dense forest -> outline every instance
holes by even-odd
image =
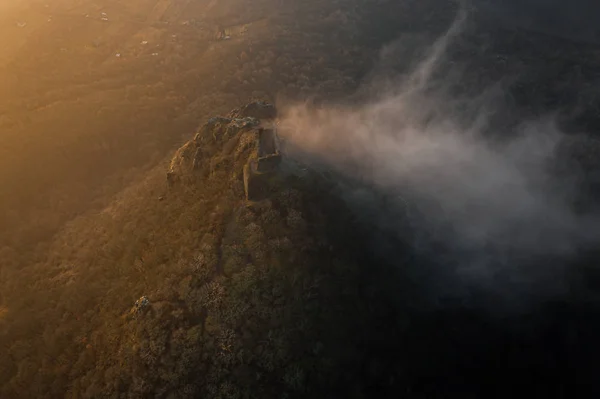
[[[33,0],[0,7],[0,42],[6,47],[0,59],[0,398],[123,398],[388,397],[504,396],[521,384],[540,396],[567,397],[577,389],[593,393],[596,349],[594,345],[596,306],[584,295],[569,294],[586,303],[562,302],[544,304],[536,314],[491,319],[484,308],[432,308],[421,304],[419,267],[427,268],[427,258],[418,261],[407,242],[386,232],[345,200],[343,188],[364,183],[287,158],[266,200],[248,201],[244,193],[243,167],[252,156],[256,119],[240,128],[240,106],[254,100],[273,102],[282,113],[290,103],[354,105],[368,99],[394,78],[404,76],[456,19],[460,6],[453,1],[276,0],[88,2],[64,0],[48,3]],[[600,130],[600,46],[504,25],[473,8],[441,69],[461,69],[460,83],[447,88],[453,99],[470,98],[495,85],[503,87],[505,107],[489,119],[507,131],[524,119],[551,113],[564,131],[575,134]],[[585,196],[593,204],[597,195],[598,141],[575,147],[575,161],[585,177]],[[192,142],[202,148],[200,166],[176,184],[169,186],[165,173]],[[591,258],[576,265],[591,288],[597,279]],[[374,207],[398,215],[384,193],[373,192]],[[502,327],[510,323],[521,325],[519,333]],[[395,247],[393,259],[378,250]]]

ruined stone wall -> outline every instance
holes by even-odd
[[[278,153],[278,145],[274,129],[266,129],[264,128],[259,130],[258,155],[259,157],[263,157],[271,155]]]
[[[279,148],[276,131],[273,129],[260,128],[258,131],[257,144],[257,159],[250,159],[244,170],[244,184],[247,200],[259,200],[268,195],[270,178],[278,171],[278,167],[281,162],[281,155],[279,152]]]

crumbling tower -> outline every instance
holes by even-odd
[[[276,129],[272,127],[266,128],[260,127],[257,132],[257,142],[256,153],[251,156],[248,162],[245,166],[243,176],[246,199],[251,200],[259,200],[265,198],[270,190],[272,181],[278,171],[281,160],[281,156]]]

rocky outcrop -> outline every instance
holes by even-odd
[[[233,111],[226,117],[215,117],[210,119],[199,129],[194,138],[179,149],[172,159],[167,175],[167,182],[170,187],[204,178],[209,179],[221,179],[227,176],[232,179],[234,184],[243,184],[245,199],[250,200],[259,200],[268,196],[279,173],[279,166],[282,160],[277,133],[273,123],[278,113],[272,104],[261,102],[253,102]]]
[[[134,318],[137,317],[145,312],[150,305],[150,301],[149,300],[146,296],[143,296],[136,300],[134,305],[130,311],[130,313]]]
[[[265,121],[275,119],[277,116],[277,111],[273,104],[257,101],[259,102],[253,102],[246,105],[231,112],[229,116],[232,118],[245,118],[250,117]]]

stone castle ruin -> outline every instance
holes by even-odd
[[[275,127],[266,128],[262,127],[258,129],[256,155],[255,157],[250,157],[244,168],[243,176],[246,199],[251,200],[258,200],[264,198],[268,193],[270,186],[270,182],[277,172],[282,159],[279,147],[279,143]]]

